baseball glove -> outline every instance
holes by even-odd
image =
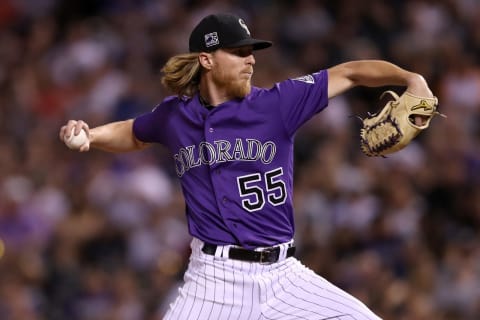
[[[394,99],[387,102],[379,114],[368,114],[368,118],[362,119],[362,128],[360,132],[361,140],[361,150],[368,156],[384,156],[402,149],[423,130],[429,127],[430,121],[436,114],[446,117],[437,111],[438,101],[436,97],[421,97],[405,92],[399,97],[394,91],[386,91],[381,95],[380,99],[388,92]]]

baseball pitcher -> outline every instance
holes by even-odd
[[[190,34],[189,53],[172,56],[163,68],[162,83],[175,94],[166,98],[150,112],[126,121],[109,123],[92,129],[83,121],[71,120],[60,129],[60,140],[65,141],[84,129],[88,138],[77,149],[82,152],[94,148],[112,152],[138,150],[159,143],[170,151],[172,164],[183,188],[189,231],[192,237],[190,262],[176,300],[171,305],[164,319],[298,319],[319,320],[323,319],[368,320],[380,319],[360,301],[313,272],[295,258],[293,192],[293,149],[295,132],[308,120],[328,106],[329,99],[356,86],[376,87],[390,85],[404,86],[409,93],[428,98],[434,98],[423,77],[385,61],[373,60],[348,62],[311,74],[279,82],[269,89],[251,86],[255,64],[254,51],[271,47],[271,42],[253,38],[243,19],[231,14],[215,14],[203,18]]]

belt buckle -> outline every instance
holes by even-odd
[[[271,264],[276,262],[278,259],[278,257],[275,258],[272,254],[274,254],[275,250],[274,246],[273,248],[267,248],[260,251],[260,256],[259,263],[265,265]]]

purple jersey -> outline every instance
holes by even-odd
[[[286,80],[267,90],[254,87],[246,98],[229,101],[209,110],[200,103],[198,95],[191,98],[168,97],[151,112],[135,118],[133,129],[135,135],[140,141],[165,145],[171,152],[176,172],[180,179],[186,204],[186,212],[191,235],[211,244],[235,244],[250,248],[269,246],[288,241],[293,238],[294,224],[292,198],[293,176],[293,154],[294,134],[300,126],[328,105],[327,85],[328,81],[326,70],[299,78]]]

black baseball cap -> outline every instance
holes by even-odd
[[[229,14],[212,14],[203,18],[191,33],[189,40],[189,48],[190,52],[211,52],[220,48],[230,48],[248,45],[252,45],[254,50],[264,49],[271,46],[272,42],[264,40],[255,39],[251,37],[250,32],[243,19],[235,15]]]

